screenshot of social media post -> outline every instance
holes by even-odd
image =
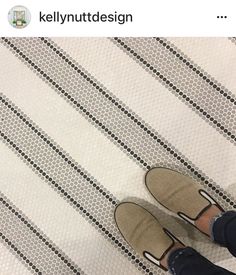
[[[138,1],[79,0],[59,1],[1,0],[0,7],[0,275],[169,275],[236,275],[236,46],[236,0],[160,0]]]

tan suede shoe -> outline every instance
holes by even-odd
[[[223,210],[218,204],[206,191],[202,189],[200,185],[192,179],[176,171],[167,168],[157,167],[148,171],[145,177],[145,183],[147,188],[153,196],[158,202],[169,210],[175,213],[181,217],[181,218],[195,226],[195,222],[200,216],[204,212],[212,205],[216,205],[218,207],[223,211]]]
[[[173,246],[177,242],[181,242],[173,235],[166,229],[162,227],[155,217],[149,212],[141,206],[131,202],[123,202],[116,207],[114,215],[117,226],[121,233],[124,238],[135,251],[153,263],[166,271],[167,269],[162,266],[160,262]]]

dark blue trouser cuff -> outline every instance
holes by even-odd
[[[220,217],[214,222],[212,229],[213,237],[215,242],[223,246],[228,248],[232,255],[236,256],[236,211],[227,211]]]
[[[220,267],[215,265],[205,258],[195,250],[194,249],[190,247],[186,247],[186,248],[177,249],[170,254],[168,260],[168,267],[171,274],[176,275],[230,275],[235,275],[235,274]]]

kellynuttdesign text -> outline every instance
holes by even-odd
[[[65,14],[58,12],[60,11],[55,11],[51,13],[47,13],[47,14],[40,11],[39,16],[39,21],[42,22],[51,22],[63,24],[72,22],[87,23],[93,22],[96,23],[102,23],[106,22],[113,23],[117,23],[121,25],[129,22],[133,22],[133,15],[131,14],[120,13],[116,12],[107,14],[98,12],[94,13],[89,12],[85,12],[78,14]]]

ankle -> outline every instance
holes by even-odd
[[[195,224],[199,230],[200,230],[206,234],[210,236],[211,234],[211,227],[212,221],[214,218],[222,213],[222,209],[221,211],[216,205],[213,205],[208,209],[199,217],[195,223]]]
[[[176,242],[174,245],[165,256],[161,261],[162,266],[163,266],[168,269],[168,259],[170,254],[176,250],[181,248],[185,248],[185,246],[179,242]]]

